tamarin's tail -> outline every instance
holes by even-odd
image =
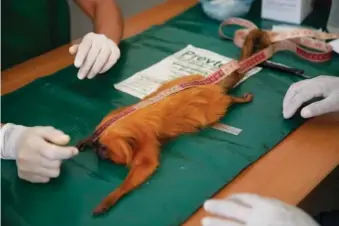
[[[239,59],[239,61],[245,60],[246,59],[254,54],[259,51],[268,47],[271,43],[270,38],[267,32],[263,31],[260,29],[254,29],[249,32],[249,33],[245,39],[243,46],[241,50],[241,55]],[[226,93],[231,89],[244,77],[245,73],[240,73],[236,71],[230,75],[225,78],[221,83],[221,84],[224,88],[226,92]]]

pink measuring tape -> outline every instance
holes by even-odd
[[[302,58],[312,62],[318,63],[327,61],[331,59],[332,50],[332,46],[326,43],[324,40],[336,39],[339,38],[339,34],[333,34],[315,31],[308,29],[297,29],[292,31],[279,32],[267,31],[273,44],[248,58],[242,61],[233,60],[221,66],[219,70],[213,73],[204,79],[180,84],[163,91],[151,98],[142,101],[130,107],[119,113],[106,122],[101,126],[84,142],[80,142],[77,146],[80,150],[87,141],[94,142],[98,140],[103,132],[117,121],[131,114],[139,109],[146,107],[152,104],[156,103],[173,94],[192,87],[217,83],[222,80],[227,76],[236,71],[244,73],[273,56],[277,52],[286,50],[293,52]],[[219,34],[222,38],[232,40],[241,49],[247,35],[252,29],[257,29],[258,27],[250,21],[239,18],[230,18],[222,23],[219,28]],[[224,26],[229,26],[232,25],[238,25],[245,28],[237,30],[233,39],[225,35],[222,30]],[[316,51],[309,50],[303,47],[304,46],[316,50]]]

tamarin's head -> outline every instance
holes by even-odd
[[[100,138],[99,141],[101,147],[104,148],[105,156],[114,162],[118,164],[127,164],[127,165],[132,161],[134,153],[134,151],[137,147],[137,141],[135,137],[133,137],[133,134],[126,135],[122,133],[117,132],[116,130],[111,129],[106,131],[105,131]]]
[[[124,126],[117,125],[113,125],[104,131],[99,140],[100,145],[104,147],[107,152],[106,154],[109,159],[118,164],[130,164],[134,156],[145,141],[149,140],[149,138],[156,139],[154,133],[145,125],[141,127],[140,124],[136,124],[124,122]]]

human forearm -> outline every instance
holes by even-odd
[[[1,126],[1,151],[0,155],[1,159],[10,160],[15,160],[17,166],[17,170],[19,178],[32,182],[46,183],[52,178],[58,177],[60,172],[60,166],[63,160],[70,158],[78,154],[78,150],[74,147],[66,146],[70,140],[69,136],[61,131],[50,126],[40,126],[28,127],[11,123],[7,123]]]
[[[102,1],[106,3],[104,4],[99,4],[97,8],[96,7],[96,12],[94,22],[94,28],[96,33],[100,33],[104,34],[109,38],[110,38],[117,44],[119,43],[122,37],[123,31],[123,21],[122,16],[119,9],[118,8],[117,4],[111,0],[109,1]]]
[[[91,18],[94,28],[95,33],[103,34],[112,40],[118,45],[123,35],[123,18],[119,8],[115,0],[76,0],[75,1],[84,12]]]

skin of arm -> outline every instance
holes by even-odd
[[[118,45],[122,38],[123,32],[123,19],[122,14],[115,0],[74,0],[77,5],[82,9],[85,14],[91,18],[94,28],[94,32],[99,34],[103,34],[112,40]]]

